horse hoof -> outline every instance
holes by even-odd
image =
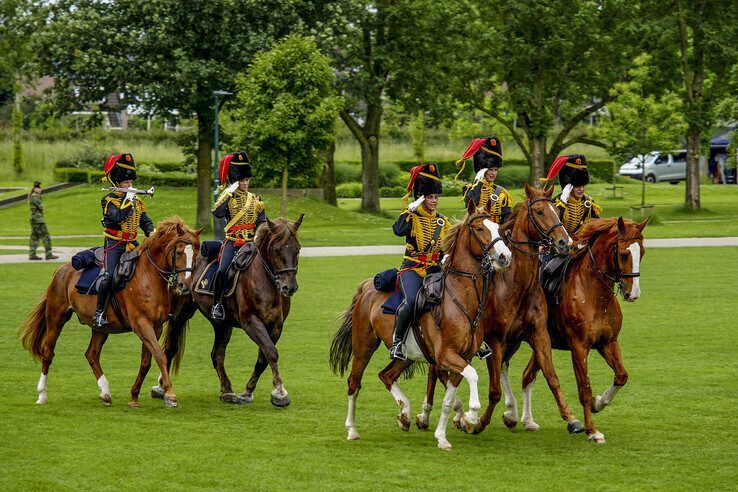
[[[540,426],[535,421],[531,420],[524,423],[526,432],[527,431],[534,432],[536,432],[540,430]]]
[[[151,398],[158,399],[163,399],[165,395],[165,390],[160,386],[155,386],[151,388]]]
[[[598,431],[588,437],[588,441],[591,442],[598,444],[602,444],[606,443],[604,435]]]
[[[177,402],[176,397],[165,397],[164,399],[166,407],[174,408],[178,406]]]
[[[598,394],[594,399],[591,405],[591,409],[592,413],[598,413],[604,410],[605,406],[602,402],[602,397]]]
[[[112,399],[111,395],[99,395],[99,400],[103,405],[107,406],[111,406],[112,404]]]
[[[446,440],[439,440],[438,444],[438,448],[442,450],[448,451],[452,450],[452,445]]]
[[[48,403],[47,398],[45,397],[41,398],[39,398],[36,402],[36,404],[40,405],[44,405]]]
[[[517,416],[514,419],[508,416],[507,413],[503,413],[502,418],[504,424],[508,429],[512,430],[516,427],[518,423]]]
[[[574,419],[576,420],[569,421],[567,425],[567,431],[571,434],[576,434],[581,433],[585,431],[585,429],[583,425],[580,420]]]
[[[396,422],[399,428],[405,432],[409,431],[410,427],[410,420],[408,416],[403,413],[402,413],[397,416]]]
[[[290,405],[291,401],[290,395],[286,393],[282,396],[276,395],[273,392],[271,396],[271,401],[272,405],[278,408],[284,408]]]
[[[458,424],[457,428],[468,434],[472,434],[476,433],[475,430],[476,426],[479,422],[472,424],[468,421],[465,415],[462,415]]]
[[[137,401],[131,401],[127,404],[129,408],[133,408],[136,409],[140,408],[140,403]]]
[[[239,397],[233,393],[225,393],[220,396],[220,401],[226,403],[238,404],[242,404],[243,400]]]
[[[429,428],[429,419],[425,418],[425,420],[422,416],[422,414],[418,414],[416,417],[416,425],[419,430],[428,430]]]
[[[347,440],[351,441],[360,439],[359,438],[359,435],[355,430],[351,429],[348,432]]]
[[[249,404],[253,403],[254,400],[253,393],[251,393],[245,392],[238,396],[239,402],[245,404]]]

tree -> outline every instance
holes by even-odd
[[[242,145],[247,145],[253,148],[259,172],[269,177],[280,173],[282,177],[281,217],[285,215],[289,175],[313,179],[320,172],[318,151],[325,151],[335,139],[335,122],[343,101],[336,94],[335,77],[327,57],[319,53],[314,39],[297,35],[290,35],[273,46],[271,50],[256,55],[247,73],[236,80],[238,90],[236,116],[241,122]]]
[[[629,72],[630,80],[616,84],[610,92],[612,101],[607,104],[607,116],[601,119],[598,134],[608,145],[608,149],[611,155],[625,161],[635,156],[641,156],[642,184],[642,194],[641,207],[645,206],[645,160],[649,152],[655,150],[668,151],[674,149],[679,143],[679,139],[686,127],[682,113],[682,105],[678,95],[668,91],[658,97],[645,91],[653,76],[649,65],[650,57],[644,54],[635,59],[633,68]]]
[[[129,105],[139,106],[150,112],[170,117],[195,115],[197,122],[197,227],[211,226],[211,185],[213,177],[212,159],[214,120],[213,90],[234,91],[236,75],[246,67],[254,53],[268,46],[271,41],[293,30],[302,28],[322,15],[317,2],[297,0],[289,1],[267,0],[213,0],[205,2],[192,2],[184,0],[155,0],[144,2],[133,0],[61,0],[47,6],[48,25],[37,33],[36,46],[41,59],[39,73],[56,77],[54,96],[57,112],[69,112],[94,103],[94,110],[119,110]],[[118,92],[121,97],[118,107],[105,106],[105,95]]]
[[[565,149],[577,143],[605,146],[588,134],[589,130],[581,124],[601,109],[610,100],[609,91],[615,83],[623,78],[638,47],[640,24],[638,3],[621,0],[565,0],[521,2],[517,0],[478,1],[470,0],[465,5],[462,14],[454,14],[434,34],[441,36],[444,55],[433,58],[438,73],[443,73],[450,83],[449,90],[459,101],[492,117],[509,132],[529,163],[531,178],[542,177],[548,164]],[[438,1],[436,8],[450,8]]]

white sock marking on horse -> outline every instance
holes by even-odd
[[[186,256],[186,268],[188,269],[192,268],[192,262],[194,254],[192,245],[187,244],[184,249],[184,252]],[[191,275],[191,271],[187,271],[185,274],[185,278],[188,279]]]
[[[37,404],[43,404],[47,403],[47,375],[41,373],[37,386],[38,397]]]
[[[508,366],[507,364],[503,364],[501,369],[500,378],[505,394],[505,403],[506,409],[505,415],[508,420],[516,422],[518,421],[518,414],[517,401],[509,383],[509,377]]]
[[[356,429],[355,414],[356,400],[358,393],[358,389],[356,392],[348,397],[348,410],[347,417],[345,422],[345,426],[348,432],[347,440],[354,440],[360,438]]]
[[[105,375],[103,374],[97,381],[98,386],[101,391],[101,396],[104,395],[110,396],[110,390],[108,381]]]
[[[595,408],[599,411],[603,410],[607,406],[611,404],[615,396],[622,386],[611,385],[601,396],[595,396]]]
[[[537,430],[539,427],[537,423],[536,424],[532,415],[532,392],[535,381],[534,381],[524,388],[523,393],[523,413],[522,420],[526,427],[526,429]]]
[[[639,273],[640,255],[640,246],[638,242],[633,242],[627,249],[631,252],[632,264],[632,273]],[[632,280],[632,287],[630,295],[630,300],[635,300],[639,298],[640,294],[639,277],[634,277]]]
[[[435,429],[434,435],[438,441],[438,447],[442,449],[451,449],[451,445],[446,438],[446,429],[450,413],[452,409],[456,393],[456,387],[449,383],[446,388],[446,392],[443,399],[442,411],[436,431]]]
[[[396,382],[391,385],[390,391],[392,395],[395,399],[401,409],[401,413],[406,415],[409,420],[410,416],[410,402],[400,388]]]
[[[472,425],[476,425],[478,421],[478,411],[480,410],[481,406],[478,393],[478,375],[475,369],[471,365],[467,365],[462,372],[462,376],[466,379],[469,384],[470,391],[469,404],[469,409],[465,415],[468,423]]]
[[[497,241],[494,245],[494,250],[498,257],[503,254],[506,258],[511,259],[512,257],[512,253],[503,241]],[[484,219],[483,224],[487,227],[491,234],[493,240],[500,237],[499,230],[499,224],[495,223],[488,219]]]
[[[427,423],[429,421],[430,413],[433,407],[433,406],[428,403],[428,399],[427,394],[423,402],[421,414],[418,415],[418,419],[422,422]]]

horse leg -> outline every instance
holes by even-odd
[[[589,441],[597,443],[604,443],[605,439],[603,434],[596,430],[593,420],[591,409],[593,401],[590,383],[588,376],[588,367],[587,363],[588,349],[579,341],[571,341],[570,346],[575,375],[576,377],[580,402],[584,410],[585,428]]]
[[[584,429],[581,422],[572,413],[567,404],[556,373],[553,363],[551,341],[545,326],[534,327],[534,333],[529,342],[533,350],[533,355],[535,362],[538,366],[546,379],[550,390],[554,397],[562,418],[567,424],[567,429],[569,433],[581,433]],[[530,407],[534,380],[528,384],[523,384],[523,391]],[[531,415],[529,421],[534,423]]]
[[[411,366],[414,362],[410,360],[401,361],[397,360],[393,360],[378,374],[380,378],[392,395],[400,408],[400,412],[397,417],[396,421],[398,426],[404,431],[408,431],[411,423],[410,418],[410,401],[398,385],[397,381],[404,370]]]
[[[134,408],[139,408],[140,404],[138,399],[141,387],[150,368],[152,355],[144,343],[142,342],[140,364],[139,371],[136,379],[131,389],[131,399],[128,404],[129,407]],[[161,387],[162,375],[160,374],[158,379],[160,384],[156,387],[152,388],[152,397],[154,394],[154,388],[161,388],[162,392],[160,398],[164,398],[164,389]]]
[[[615,373],[613,385],[601,395],[597,395],[594,399],[592,410],[595,413],[602,411],[605,407],[611,404],[616,394],[626,383],[628,378],[628,374],[622,362],[620,347],[617,340],[611,340],[601,348],[598,351]]]
[[[488,406],[482,417],[472,431],[475,433],[481,432],[490,422],[495,407],[501,398],[500,377],[500,371],[503,349],[502,345],[496,341],[490,343],[491,354],[486,360],[489,375]],[[463,426],[459,426],[461,430],[467,431]]]
[[[463,404],[459,398],[457,393],[454,398],[453,409],[455,413],[453,420],[454,424],[457,429],[461,429],[461,419],[464,413],[463,410]],[[436,366],[432,366],[434,367],[439,381],[440,381],[444,388],[447,388],[448,383],[450,375],[448,371],[442,370]]]
[[[358,333],[354,331],[352,339],[352,343],[353,357],[350,375],[347,379],[348,393],[348,410],[345,425],[348,433],[347,440],[355,440],[359,439],[359,435],[357,431],[355,418],[356,402],[361,385],[363,374],[372,356],[380,345],[380,341],[370,329],[364,335],[366,338],[359,343]]]
[[[267,362],[272,370],[273,382],[274,389],[271,394],[271,402],[273,406],[280,408],[286,407],[291,403],[291,399],[284,386],[278,366],[278,352],[274,343],[270,337],[268,331],[262,322],[252,315],[249,321],[244,325],[244,329],[248,335],[258,346],[261,352],[265,355]],[[242,397],[246,397],[245,393]]]
[[[133,330],[139,337],[145,346],[154,358],[161,372],[161,384],[165,391],[164,400],[167,407],[177,407],[178,405],[172,386],[167,365],[167,357],[158,342],[158,336],[161,332],[161,330],[156,331],[150,321],[140,316],[131,326]]]
[[[428,369],[426,393],[422,407],[422,412],[416,416],[416,425],[419,430],[428,430],[429,426],[429,419],[430,413],[433,407],[434,395],[436,384],[438,378],[436,366],[430,365]]]
[[[532,353],[529,361],[523,373],[522,383],[523,389],[523,408],[522,421],[526,430],[533,431],[537,431],[541,428],[535,421],[532,414],[532,390],[535,382],[536,376],[540,368],[534,353]]]
[[[452,372],[450,382],[453,386],[453,375],[458,374],[467,380],[470,393],[468,411],[461,416],[459,424],[464,432],[469,433],[473,433],[479,421],[479,417],[478,413],[481,408],[478,391],[478,375],[476,371],[466,360],[456,353],[449,350],[446,354],[442,361],[438,361],[441,368]],[[499,375],[497,384],[499,385]]]
[[[227,375],[224,362],[226,353],[226,348],[230,341],[233,327],[221,324],[213,324],[214,334],[213,346],[211,352],[211,358],[213,366],[220,380],[220,401],[228,403],[241,403],[244,401],[233,392],[231,383]]]
[[[263,352],[259,349],[257,360],[254,367],[254,370],[249,380],[246,384],[245,391],[239,398],[240,398],[247,403],[253,402],[253,393],[257,385],[259,379],[268,365],[267,359]],[[281,335],[282,330],[280,329],[273,332],[270,337],[275,345],[275,347]]]
[[[41,345],[41,355],[42,369],[37,386],[38,398],[36,404],[47,404],[47,378],[50,366],[53,360],[55,354],[54,349],[63,327],[71,316],[72,312],[71,310],[65,313],[56,313],[47,302],[45,313],[45,320],[46,326]]]
[[[434,435],[438,442],[438,448],[445,450],[451,450],[452,446],[446,438],[446,429],[449,417],[454,405],[458,385],[460,382],[462,377],[458,374],[451,374],[447,384],[442,406],[442,411],[437,428],[434,433]]]
[[[85,353],[86,358],[93,372],[100,390],[99,401],[106,406],[110,406],[112,402],[110,391],[109,384],[100,364],[100,356],[102,347],[108,338],[108,334],[94,330],[91,331],[91,338],[88,347]]]
[[[505,402],[506,410],[502,416],[503,422],[506,427],[511,430],[517,426],[518,420],[518,410],[517,401],[510,384],[509,377],[509,361],[505,361],[502,365],[500,373],[500,380],[505,393]]]

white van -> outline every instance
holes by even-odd
[[[646,155],[645,160],[645,171],[646,181],[652,183],[666,181],[675,184],[682,180],[686,180],[686,150],[677,150],[668,154],[664,154],[654,151]],[[622,165],[619,171],[620,175],[634,178],[640,180],[643,173],[641,166],[641,155],[631,158],[629,162]]]

